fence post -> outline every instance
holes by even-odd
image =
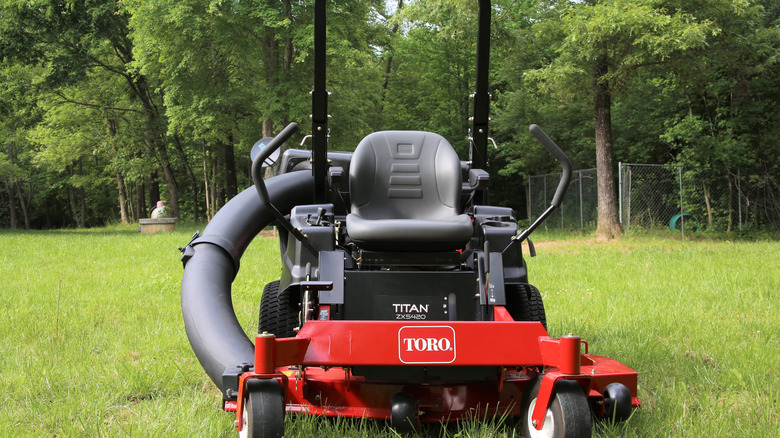
[[[619,177],[619,191],[618,195],[619,199],[619,222],[623,227],[623,187],[622,170],[622,166],[623,168],[622,162],[619,162],[618,173]],[[625,228],[624,231],[625,233]]]
[[[548,205],[547,200],[547,175],[546,173],[543,177],[544,184],[543,185],[543,200],[542,208],[544,209],[545,206]]]
[[[580,221],[580,226],[581,230],[584,226],[583,219],[583,203],[582,182],[582,170],[578,170],[579,178],[579,199]]]
[[[628,195],[627,200],[628,200],[627,211],[627,224],[625,228],[625,232],[628,232],[630,230],[631,222],[631,216],[632,212],[631,208],[632,204],[631,202],[632,194],[632,189],[633,175],[631,165],[626,165],[628,173],[628,179],[627,177],[628,186],[627,191]]]
[[[681,231],[682,237],[685,237],[685,221],[684,217],[683,198],[683,194],[682,171],[682,166],[679,166],[678,171],[679,178],[680,196],[680,211]]]
[[[741,200],[742,196],[741,187],[741,175],[740,168],[738,168],[737,188],[738,194],[738,202],[739,226],[740,232],[742,229],[742,210],[741,206],[742,206]]]
[[[562,200],[560,208],[561,218],[561,229],[564,229],[564,210],[565,204]],[[563,175],[562,172],[560,175],[560,176],[562,180]]]

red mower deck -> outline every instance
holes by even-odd
[[[533,417],[541,429],[555,382],[559,380],[574,380],[582,386],[594,411],[604,412],[604,390],[610,383],[621,383],[631,391],[632,407],[639,407],[636,372],[615,360],[580,352],[583,345],[587,353],[587,344],[572,335],[557,339],[550,338],[540,322],[449,322],[309,321],[295,338],[278,339],[272,334],[259,334],[255,339],[255,370],[242,374],[237,404],[226,403],[226,410],[235,411],[238,419],[242,419],[245,384],[249,379],[276,379],[285,391],[285,412],[321,416],[363,418],[386,420],[391,418],[391,396],[400,392],[409,392],[418,402],[420,422],[445,422],[508,414],[513,417],[520,416],[520,399],[529,381],[544,371],[542,383]],[[350,366],[401,366],[407,364],[438,366],[497,366],[501,371],[493,381],[456,384],[438,381],[394,383],[370,381],[350,373]],[[505,339],[516,340],[508,346]],[[502,339],[493,335],[502,332]]]

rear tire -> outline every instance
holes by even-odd
[[[592,419],[587,397],[578,382],[569,380],[560,380],[555,385],[551,402],[546,414],[542,430],[538,430],[533,426],[531,416],[536,403],[542,379],[541,375],[530,382],[523,396],[521,408],[522,433],[525,438],[590,438],[592,433]]]
[[[284,434],[284,395],[276,379],[252,379],[247,382],[247,394],[242,419],[242,430],[238,433],[239,438],[281,438]]]
[[[505,286],[506,300],[506,309],[515,321],[540,321],[547,330],[545,310],[540,292],[535,286],[528,284],[508,284]]]
[[[279,290],[279,280],[266,284],[261,299],[258,328],[258,333],[267,332],[274,335],[278,338],[294,337],[296,334],[294,329],[299,325],[297,307],[298,299],[291,299],[290,289],[283,291],[280,295]]]

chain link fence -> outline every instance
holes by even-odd
[[[702,229],[725,231],[741,230],[746,227],[753,229],[780,230],[780,201],[775,195],[777,184],[770,176],[756,171],[710,167],[694,167],[675,165],[656,165],[620,163],[619,171],[620,216],[624,231],[636,226],[648,228],[666,226],[672,229],[691,230],[696,231]]]
[[[700,230],[731,231],[747,229],[780,232],[780,184],[765,172],[757,170],[693,167],[674,165],[659,165],[620,163],[618,177],[620,220],[626,232],[633,227],[652,228],[672,228],[683,233]],[[595,229],[597,218],[597,185],[595,169],[574,170],[562,207],[551,215],[543,225],[548,228],[576,229],[580,228]],[[549,207],[561,175],[561,173],[529,176],[527,186],[527,213],[531,223]]]
[[[684,229],[686,216],[676,216],[685,214],[685,210],[680,205],[684,205],[681,191],[683,186],[680,178],[681,172],[681,166],[650,165],[619,163],[619,201],[620,221],[625,231],[629,230],[632,225],[653,228],[667,226],[673,218],[679,219],[681,229]]]
[[[597,216],[597,192],[596,169],[573,170],[572,178],[560,209],[554,212],[542,225],[548,228],[595,228]],[[530,176],[527,183],[528,215],[531,223],[549,207],[561,177],[560,173]]]

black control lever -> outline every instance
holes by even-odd
[[[546,134],[538,125],[532,124],[529,129],[530,131],[552,156],[558,161],[562,168],[561,179],[554,195],[550,206],[526,229],[514,236],[509,244],[504,250],[505,252],[514,242],[521,242],[527,238],[553,211],[561,205],[571,179],[572,171],[571,162],[565,154]]]
[[[297,123],[293,122],[289,124],[266,145],[255,158],[252,163],[251,174],[256,188],[263,205],[270,205],[270,200],[264,180],[261,174],[262,166],[266,159],[281,146],[298,130],[299,126]]]
[[[261,174],[262,164],[270,155],[285,143],[298,129],[299,125],[293,122],[288,125],[268,143],[268,145],[256,156],[252,163],[251,172],[253,180],[259,196],[263,205],[269,209],[275,218],[278,224],[291,234],[307,248],[310,252],[316,256],[318,252],[303,234],[291,224],[287,218],[272,204],[263,178]]]

